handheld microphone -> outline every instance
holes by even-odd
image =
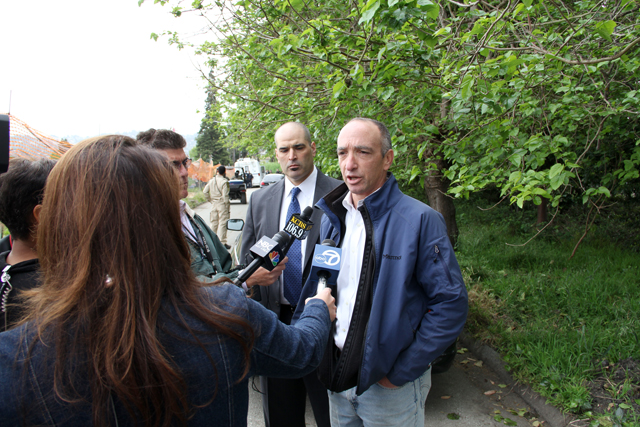
[[[293,238],[300,240],[304,240],[314,225],[310,218],[313,213],[313,208],[309,206],[303,210],[302,214],[293,214],[285,226],[284,231],[291,235],[292,237],[286,249],[287,251],[293,243]]]
[[[251,254],[253,255],[254,259],[242,272],[234,281],[237,286],[241,286],[260,266],[270,271],[274,269],[285,256],[290,244],[292,237],[284,231],[280,231],[271,238],[264,236],[250,249]]]
[[[325,239],[321,245],[316,245],[313,258],[310,274],[310,281],[318,281],[317,294],[328,285],[332,290],[335,298],[335,289],[340,268],[341,262],[341,249],[336,247],[336,243],[330,239]]]
[[[309,219],[313,213],[313,207],[306,207],[302,214],[293,214],[286,225],[284,230],[279,232],[271,239],[264,235],[250,250],[254,259],[233,282],[236,286],[241,286],[259,267],[263,267],[271,272],[285,257],[295,238],[302,240],[306,238],[314,223]],[[260,293],[255,293],[254,300],[261,301]]]

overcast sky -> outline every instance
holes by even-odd
[[[173,17],[168,6],[155,5],[148,0],[139,8],[136,0],[6,0],[0,6],[0,114],[10,113],[43,133],[59,137],[76,135],[89,137],[101,134],[144,130],[148,128],[173,128],[182,135],[196,133],[199,129],[206,97],[203,82],[196,67],[201,58],[170,45],[162,37],[153,42],[149,34],[172,30],[195,34],[203,24],[194,16]]]

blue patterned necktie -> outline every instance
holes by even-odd
[[[302,283],[302,264],[301,241],[292,237],[294,241],[287,254],[289,259],[283,272],[284,288],[284,296],[292,306],[297,305],[301,293]],[[291,200],[288,208],[286,220],[288,222],[292,215],[301,213],[300,206],[296,196],[300,193],[299,187],[294,187],[291,191]]]

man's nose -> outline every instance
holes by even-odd
[[[357,163],[355,157],[352,153],[348,153],[344,161],[346,170],[353,170],[357,168]]]

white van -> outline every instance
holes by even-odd
[[[259,187],[262,180],[265,175],[265,169],[257,160],[249,158],[241,158],[235,162],[234,166],[236,170],[241,169],[245,174],[249,172],[253,175],[252,184],[253,186],[257,186]]]

